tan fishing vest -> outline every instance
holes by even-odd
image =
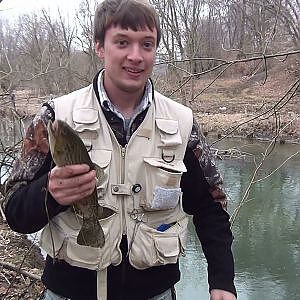
[[[180,181],[182,173],[186,171],[183,159],[192,125],[192,113],[190,109],[167,98],[155,91],[154,102],[150,107],[143,122],[133,134],[128,144],[123,148],[118,143],[104,115],[91,85],[80,90],[54,100],[56,119],[61,119],[68,122],[78,133],[86,145],[92,160],[104,170],[105,176],[99,179],[98,190],[99,204],[110,208],[115,211],[114,215],[99,221],[103,228],[105,235],[105,244],[103,248],[95,248],[78,245],[76,239],[81,226],[81,219],[71,209],[56,215],[44,229],[41,235],[41,246],[49,255],[63,259],[72,265],[95,270],[104,270],[109,264],[119,265],[122,259],[119,247],[123,233],[127,235],[129,261],[135,268],[140,269],[176,262],[179,256],[185,252],[188,218],[183,211],[181,205],[181,196]],[[167,230],[163,224],[170,224]]]

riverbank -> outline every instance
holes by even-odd
[[[202,79],[195,82],[193,96],[194,100],[189,100],[192,96],[190,92],[191,86],[187,85],[183,89],[188,98],[183,99],[183,95],[179,96],[178,101],[183,102],[191,108],[197,121],[201,126],[204,134],[220,137],[228,136],[233,137],[246,137],[252,139],[269,140],[278,134],[278,140],[291,143],[300,143],[300,93],[291,88],[297,79],[295,76],[287,71],[275,72],[276,70],[271,72],[264,84],[264,73],[247,78],[241,77],[216,80],[210,87],[212,79]],[[20,117],[26,127],[34,114],[40,110],[42,103],[49,100],[52,95],[48,96],[38,97],[34,96],[30,91],[23,90],[14,92],[13,100],[9,97],[5,100],[0,100],[7,105],[0,105],[0,115],[4,116],[14,107],[14,115]]]
[[[300,98],[299,87],[297,92],[291,88],[297,78],[288,74],[279,74],[273,72],[268,78],[265,84],[262,84],[263,80],[260,76],[255,76],[250,80],[246,80],[242,78],[222,80],[215,82],[213,86],[204,91],[196,100],[190,102],[190,106],[194,113],[196,120],[201,126],[206,135],[214,135],[220,137],[228,136],[231,137],[243,137],[251,139],[264,140],[269,140],[277,136],[281,142],[300,143]],[[206,88],[211,81],[203,79],[196,89],[195,94]],[[293,91],[295,95],[291,97]]]

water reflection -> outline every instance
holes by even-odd
[[[270,177],[263,181],[256,183],[252,188],[249,195],[249,201],[243,206],[233,227],[235,239],[233,248],[236,262],[236,284],[238,291],[239,299],[246,300],[262,299],[279,300],[287,299],[292,300],[300,298],[300,219],[299,215],[300,205],[300,156],[296,156]],[[206,264],[194,231],[190,229],[190,242],[187,254],[181,261],[182,279],[177,288],[179,298],[184,300],[209,299],[207,292]],[[230,214],[244,194],[254,170],[253,164],[247,161],[234,161],[224,160],[218,162],[218,166],[224,175],[225,185],[231,199],[229,210]],[[271,160],[266,161],[259,173],[259,177],[264,177],[274,170],[286,158],[299,150],[299,145],[283,145],[272,153]],[[252,152],[259,153],[264,145],[255,148],[255,145],[251,145]],[[246,147],[251,148],[244,144],[244,151]]]

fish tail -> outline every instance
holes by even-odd
[[[77,243],[80,245],[101,248],[104,246],[105,240],[104,233],[102,228],[97,219],[91,218],[93,219],[88,219],[84,218],[83,221],[82,228],[81,228],[77,237]]]

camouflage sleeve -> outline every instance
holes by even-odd
[[[49,102],[46,106],[43,106],[39,113],[34,118],[27,130],[19,157],[15,161],[10,175],[6,183],[4,204],[4,208],[10,197],[17,189],[23,185],[25,185],[32,180],[43,164],[49,151],[47,128],[47,124],[49,120],[54,118],[53,102]]]
[[[199,162],[199,164],[203,171],[206,179],[210,186],[210,192],[215,201],[220,202],[223,208],[227,209],[228,200],[225,192],[223,186],[223,179],[221,175],[217,169],[214,158],[210,150],[210,148],[200,128],[195,119],[194,118],[192,130],[190,135],[188,143],[188,147],[193,151]]]

